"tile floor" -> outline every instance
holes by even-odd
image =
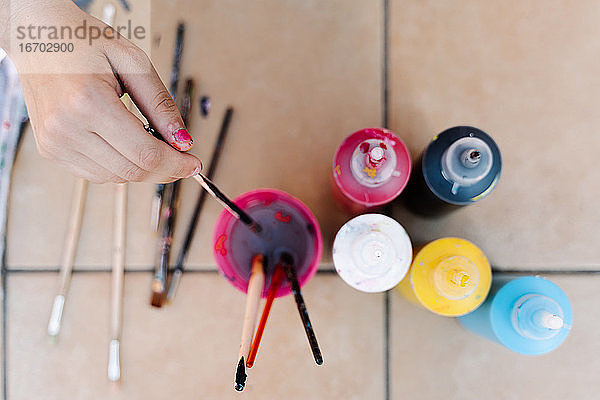
[[[600,257],[595,231],[600,224],[600,212],[595,205],[600,179],[593,163],[600,115],[594,107],[599,87],[600,5],[593,0],[509,2],[382,0],[281,1],[181,0],[169,2],[152,1],[152,36],[161,43],[151,49],[152,58],[164,81],[168,80],[176,22],[184,19],[188,24],[181,77],[193,76],[198,83],[198,95],[211,95],[214,107],[209,119],[202,119],[195,108],[190,128],[196,139],[195,153],[207,158],[226,105],[231,104],[236,110],[216,180],[232,196],[260,186],[280,187],[301,199],[314,211],[322,226],[326,247],[321,270],[304,291],[326,362],[324,367],[314,366],[291,298],[276,303],[256,366],[252,371],[245,397],[305,399],[533,399],[595,398],[600,390],[597,333],[600,317],[593,307],[598,301]],[[65,326],[58,342],[49,342],[45,333],[75,179],[36,154],[32,133],[28,131],[16,164],[9,219],[7,314],[7,399],[146,399],[150,398],[221,399],[237,396],[231,388],[244,297],[216,274],[209,246],[212,226],[220,210],[215,202],[207,202],[189,259],[189,269],[174,305],[157,311],[147,306],[154,241],[148,226],[153,185],[130,186],[123,342],[123,383],[118,387],[106,381],[110,279],[109,275],[113,187],[90,185],[71,293],[65,309]],[[524,358],[466,332],[454,320],[436,317],[405,302],[396,292],[369,296],[347,287],[331,270],[330,247],[334,234],[347,217],[337,210],[329,195],[328,170],[337,144],[356,129],[387,124],[406,141],[415,157],[435,133],[457,124],[473,124],[493,134],[504,155],[503,177],[492,195],[480,203],[431,221],[416,217],[397,205],[392,212],[417,243],[448,235],[464,236],[480,245],[496,269],[528,272],[553,271],[546,276],[560,285],[572,299],[575,319],[573,332],[562,347],[547,357]],[[180,217],[189,214],[198,189],[192,182],[184,182]],[[178,224],[174,247],[177,251],[185,223]],[[144,0],[132,1],[134,14]],[[384,71],[385,53],[390,67]],[[389,101],[382,95],[387,85]],[[253,154],[269,155],[258,160]]]

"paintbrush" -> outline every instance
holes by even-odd
[[[181,106],[181,114],[184,125],[188,126],[191,115],[191,111],[192,101],[194,94],[195,85],[193,79],[186,79],[184,95],[182,99]]]
[[[323,360],[319,346],[312,326],[304,300],[302,296],[299,284],[297,279],[296,272],[293,262],[293,257],[288,253],[283,252],[281,256],[281,260],[293,295],[306,333],[313,356],[317,365],[323,364]]]
[[[258,234],[262,231],[262,227],[244,211],[231,200],[222,192],[220,191],[214,183],[201,173],[196,174],[192,177],[199,182],[202,187],[212,196],[229,212],[237,219],[249,227],[254,232]],[[154,128],[147,124],[143,127],[156,138],[160,140],[165,141],[159,133]]]
[[[265,282],[265,274],[264,270],[266,265],[266,259],[261,253],[253,256],[251,263],[251,274],[248,286],[246,304],[238,362],[235,377],[235,383],[234,388],[238,391],[243,391],[247,375],[245,372],[245,362],[248,358],[255,328],[258,309]]]
[[[88,185],[88,181],[84,179],[78,179],[74,191],[69,225],[64,247],[60,271],[59,282],[59,290],[55,297],[51,314],[48,326],[48,334],[52,336],[58,335],[61,327],[61,323],[64,305],[68,292],[75,257],[80,234],[82,218],[85,205],[85,199]]]
[[[167,286],[168,262],[170,253],[175,215],[175,208],[177,204],[177,200],[179,181],[175,181],[164,186],[163,197],[169,204],[164,206],[163,214],[166,219],[163,223],[161,231],[160,246],[160,251],[156,268],[155,278],[152,285],[152,295],[151,304],[156,307],[161,307],[167,292]],[[182,102],[182,118],[185,125],[188,124],[191,113],[191,105],[194,87],[193,80],[189,79],[186,82],[186,90]],[[153,129],[149,129],[149,124],[146,129],[156,137],[162,138]]]
[[[112,381],[118,381],[120,377],[120,342],[122,327],[123,285],[124,278],[125,258],[126,225],[127,205],[127,184],[117,184],[115,191],[115,215],[112,260],[113,260],[112,273],[112,296],[111,319],[111,338],[109,348],[108,379]]]
[[[188,79],[185,83],[185,93],[181,102],[181,117],[183,121],[183,124],[187,126],[191,115],[192,101],[194,94],[194,82],[192,79]],[[177,190],[171,195],[175,197],[173,200],[173,204],[177,205]],[[166,293],[166,298],[168,302],[170,299],[169,294],[172,290],[170,288]],[[170,246],[169,249],[163,257],[168,260],[169,255],[170,251]],[[168,186],[179,185],[179,183],[172,182],[168,184]],[[180,279],[178,274],[176,280]],[[167,265],[167,274],[169,269]],[[166,289],[166,280],[165,282],[165,291]]]
[[[162,211],[161,224],[159,228],[161,233],[160,240],[159,250],[152,287],[151,305],[155,307],[161,307],[165,296],[167,275],[168,271],[168,259],[172,238],[174,224],[176,195],[179,185],[179,181],[175,181],[165,186],[164,199],[166,203]]]
[[[171,301],[174,297],[178,288],[181,276],[184,269],[184,264],[195,233],[196,228],[200,213],[203,207],[207,193],[204,189],[200,191],[191,219],[189,221],[188,227],[183,245],[179,253],[170,284],[167,296],[167,301]],[[228,107],[225,113],[215,145],[207,174],[208,179],[213,178],[222,150],[224,141],[227,134],[234,108]]]
[[[84,209],[88,183],[85,179],[78,179],[73,198],[72,209],[68,231],[64,249],[60,272],[58,293],[55,297],[51,314],[48,326],[48,334],[52,336],[58,335],[61,327],[62,316],[64,305],[68,291],[71,277],[74,259],[79,239],[82,219]],[[110,4],[106,4],[103,9],[102,21],[108,25],[112,26],[116,11],[114,5]]]
[[[278,264],[275,268],[271,281],[266,300],[261,317],[252,344],[246,363],[246,367],[251,368],[254,364],[269,314],[274,300],[284,278],[285,273],[281,264]]]
[[[216,187],[217,186],[201,173],[196,174],[192,177],[199,182],[202,187],[210,194],[228,211],[237,219],[249,227],[254,232],[258,234],[262,231],[262,227],[253,219]]]
[[[110,336],[109,349],[109,359],[107,371],[109,381],[119,381],[121,376],[120,359],[120,343],[122,328],[123,288],[125,265],[126,229],[128,187],[127,182],[123,184],[118,184],[115,188],[114,229],[112,256],[112,290]],[[124,94],[122,100],[128,110],[132,110],[132,101],[128,94]],[[108,4],[104,10],[110,9]]]
[[[176,98],[179,81],[181,60],[183,49],[183,42],[185,29],[185,25],[183,23],[179,23],[177,27],[176,39],[173,58],[170,80],[170,87],[169,91],[173,100],[176,101]],[[151,225],[154,231],[158,231],[165,186],[165,184],[157,184],[155,193],[152,204]]]

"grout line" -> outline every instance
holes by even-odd
[[[28,266],[15,266],[7,268],[7,272],[25,273],[30,272],[36,273],[45,272],[59,272],[60,270],[58,266],[51,266],[47,265],[34,267]],[[199,264],[197,265],[185,266],[185,271],[190,273],[199,272],[203,273],[208,272],[218,272],[218,268],[216,264]],[[86,265],[84,266],[74,267],[73,272],[109,272],[113,270],[107,265]],[[138,265],[130,265],[126,270],[126,272],[154,272],[154,266],[150,266],[137,264]],[[332,272],[336,271],[332,262],[324,262],[319,265],[318,271]]]
[[[389,0],[383,0],[383,38],[382,61],[382,124],[384,128],[389,128]]]
[[[389,17],[389,0],[383,0],[383,24],[382,63],[382,122],[383,128],[389,128],[389,38]],[[388,290],[384,295],[384,400],[390,400],[390,295]]]
[[[600,270],[536,270],[526,270],[504,269],[500,269],[492,268],[493,274],[503,274],[526,275],[591,275],[600,274]]]
[[[386,291],[384,294],[384,309],[385,313],[384,320],[384,370],[385,398],[386,400],[390,400],[390,359],[391,355],[390,342],[390,291]]]
[[[9,274],[24,274],[57,273],[60,271],[55,268],[45,268],[43,269],[11,269],[5,272]],[[81,273],[85,274],[92,273],[109,273],[113,271],[109,268],[97,268],[93,269],[74,270],[72,274],[77,274]],[[217,274],[221,273],[217,269],[205,270],[185,270],[185,274]],[[126,269],[125,273],[131,274],[144,273],[153,273],[155,269],[145,268],[143,269]],[[320,275],[323,274],[336,274],[335,269],[319,269],[315,272]]]
[[[502,269],[492,268],[493,274],[522,275],[559,275],[563,276],[568,275],[600,275],[600,270],[542,270],[544,269],[534,270]],[[23,274],[58,273],[60,269],[54,268],[39,268],[35,269],[21,268],[12,268],[5,271],[5,274]],[[72,271],[74,274],[101,273],[108,273],[112,271],[109,267],[98,267],[91,269],[80,269]],[[185,274],[217,274],[220,272],[216,269],[193,269],[189,270],[185,270]],[[143,273],[150,273],[154,272],[154,268],[144,268],[140,269],[126,269],[126,273],[132,274]],[[325,274],[335,274],[336,270],[332,268],[317,269],[316,274],[320,275]]]
[[[492,267],[493,274],[532,275],[593,275],[600,274],[600,270],[596,269],[576,269],[564,270],[542,269],[508,269]],[[58,273],[59,269],[55,267],[29,268],[16,267],[5,269],[5,274],[49,273]],[[72,273],[85,273],[108,272],[113,271],[108,267],[91,267],[83,269],[75,269]],[[185,274],[193,274],[197,273],[204,274],[220,273],[216,267],[209,269],[186,269]],[[126,269],[125,273],[150,273],[154,272],[154,267],[144,267],[142,268]],[[336,271],[331,264],[323,264],[323,268],[317,270],[316,274],[334,274]]]

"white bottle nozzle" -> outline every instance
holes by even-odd
[[[535,324],[542,327],[549,329],[556,330],[561,329],[564,325],[564,320],[560,316],[551,313],[545,310],[541,310],[534,313],[532,317]]]
[[[464,151],[461,155],[460,159],[463,165],[467,168],[472,168],[476,167],[479,163],[481,159],[481,153],[478,149],[472,148],[473,149],[468,149]]]
[[[384,155],[385,154],[383,149],[381,147],[377,146],[378,147],[374,147],[370,152],[370,156],[371,160],[375,161],[379,161],[383,159]]]

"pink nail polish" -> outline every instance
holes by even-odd
[[[175,141],[181,143],[185,143],[192,142],[192,139],[190,135],[186,129],[182,128],[173,132],[173,137]]]

